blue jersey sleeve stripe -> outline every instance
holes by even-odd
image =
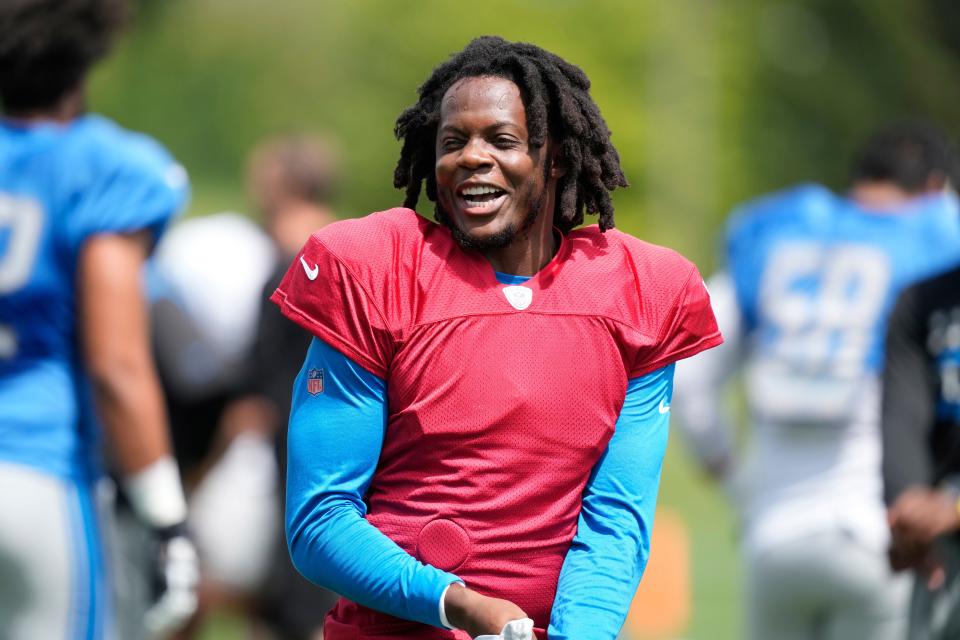
[[[287,541],[294,564],[305,577],[360,604],[405,619],[441,626],[438,603],[447,585],[460,581],[458,577],[417,561],[367,521],[363,499],[376,467],[383,441],[386,419],[386,383],[321,340],[312,340],[304,365],[295,383],[289,429],[286,516]]]
[[[625,401],[607,450],[595,467],[585,489],[577,531],[562,567],[548,631],[550,640],[596,640],[617,638],[647,562],[662,463],[667,443],[669,408],[672,392],[674,364],[629,381]]]

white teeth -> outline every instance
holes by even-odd
[[[473,186],[463,189],[461,193],[465,196],[474,195],[481,195],[499,193],[501,190],[491,186],[481,185]]]

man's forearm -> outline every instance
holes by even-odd
[[[441,626],[439,600],[446,586],[459,580],[456,576],[419,562],[365,519],[366,505],[362,502],[380,457],[386,417],[386,383],[319,339],[312,340],[302,370],[294,385],[289,427],[286,518],[287,540],[295,566],[305,577],[363,605],[405,619]],[[307,385],[309,371],[324,371],[323,391],[311,393]]]
[[[121,471],[126,474],[139,471],[170,453],[169,437],[161,387],[151,357],[147,309],[140,282],[140,272],[149,239],[144,236],[102,235],[90,239],[81,252],[79,278],[79,307],[81,318],[81,338],[87,371],[91,381],[98,414]]]

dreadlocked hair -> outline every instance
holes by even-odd
[[[557,160],[566,170],[556,186],[559,193],[553,223],[565,234],[584,222],[584,211],[599,215],[599,228],[603,231],[614,227],[614,209],[610,193],[615,188],[629,186],[620,166],[619,156],[610,139],[611,134],[589,92],[590,81],[580,68],[551,53],[531,44],[509,42],[497,36],[484,36],[473,40],[461,51],[434,69],[431,75],[418,89],[419,101],[401,114],[396,123],[395,134],[402,143],[401,154],[394,173],[394,187],[405,190],[404,207],[415,208],[425,180],[427,198],[436,203],[435,144],[443,96],[452,85],[465,77],[496,76],[512,81],[519,87],[525,106],[530,146],[536,148],[545,144],[548,138],[560,148]],[[439,223],[449,225],[444,213],[438,205],[434,214]]]

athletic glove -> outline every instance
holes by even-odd
[[[198,557],[195,546],[188,533],[184,522],[167,527],[154,529],[154,544],[152,564],[152,579],[153,601],[145,615],[145,628],[152,637],[164,637],[176,631],[186,624],[196,611],[198,600],[197,591],[200,573]]]

